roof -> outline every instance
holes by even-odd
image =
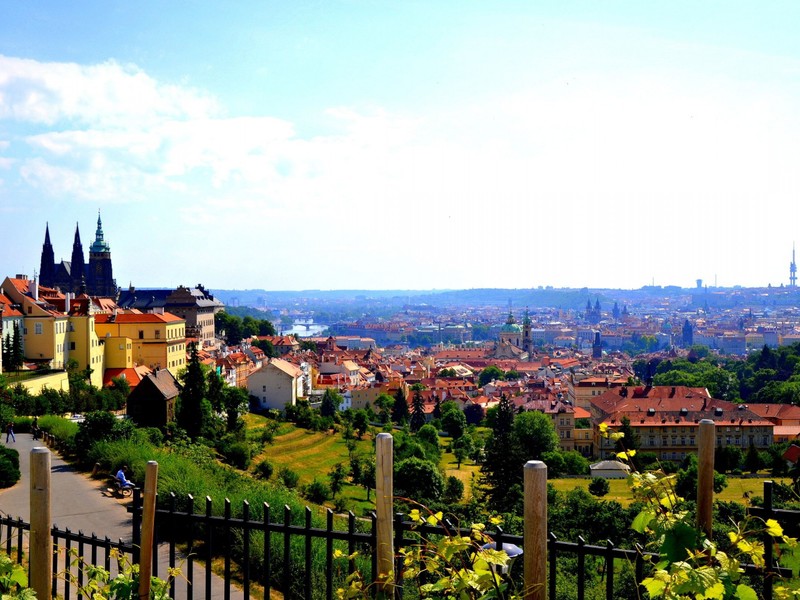
[[[166,311],[162,314],[152,313],[127,313],[107,314],[97,314],[94,321],[99,324],[111,324],[115,323],[124,324],[149,323],[173,323],[185,321],[183,319]]]
[[[278,369],[288,375],[292,377],[300,377],[302,374],[302,370],[287,361],[273,357],[270,361],[264,368],[271,366]]]
[[[166,369],[160,369],[152,373],[147,374],[145,378],[151,381],[163,396],[166,399],[171,399],[177,397],[180,393],[180,388],[176,378]]]
[[[621,471],[630,472],[630,466],[626,464],[619,461],[613,460],[605,460],[590,465],[590,468],[592,471],[597,470],[606,470]]]

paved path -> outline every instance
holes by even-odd
[[[131,503],[130,499],[120,500],[108,494],[106,480],[94,480],[86,474],[79,472],[63,461],[55,451],[51,451],[51,513],[53,524],[60,528],[89,535],[93,533],[102,539],[106,536],[115,541],[121,539],[126,542],[132,541],[132,518],[126,507]],[[16,441],[7,445],[19,451],[21,479],[15,486],[0,491],[0,513],[30,522],[30,451],[35,447],[45,447],[41,440],[34,442],[30,434],[16,434]],[[194,580],[201,587],[195,590],[193,597],[197,600],[204,599],[204,568],[202,564],[194,563]],[[219,577],[212,576],[212,593],[208,600],[224,598],[223,580]],[[167,573],[168,559],[168,547],[162,544],[159,548],[159,573],[162,577]],[[176,598],[187,598],[186,578],[177,578],[176,583]],[[231,598],[242,598],[242,592],[232,587]]]
[[[69,527],[71,531],[81,531],[86,534],[96,533],[100,538],[107,536],[113,540],[122,539],[129,543],[132,538],[131,516],[126,509],[126,503],[108,496],[105,492],[107,486],[104,481],[94,480],[87,475],[78,472],[62,460],[57,453],[51,451],[51,512],[53,524],[62,529]],[[21,478],[16,485],[0,492],[0,511],[14,518],[21,517],[25,522],[30,522],[30,451],[35,447],[45,447],[41,440],[34,442],[30,434],[16,434],[16,441],[6,445],[19,451]]]

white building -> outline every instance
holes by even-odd
[[[303,373],[301,369],[289,362],[278,358],[274,358],[260,369],[250,374],[247,387],[249,394],[256,399],[255,404],[259,410],[268,410],[272,409],[283,410],[289,405],[295,405],[298,397],[303,395],[302,377]]]

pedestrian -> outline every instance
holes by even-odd
[[[6,438],[6,443],[8,443],[10,437],[13,442],[17,442],[16,441],[13,429],[13,422],[9,421],[6,428],[7,437]]]

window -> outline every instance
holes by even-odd
[[[43,327],[42,323],[38,322],[36,323],[35,324],[35,334],[38,335],[42,335],[43,331]]]
[[[70,342],[70,350],[73,351],[76,349],[76,345],[75,342]]]
[[[143,330],[139,330],[138,334],[138,338],[140,339],[144,339],[144,332]]]
[[[156,330],[155,333],[155,339],[160,339],[160,333],[162,333],[158,330]]]

